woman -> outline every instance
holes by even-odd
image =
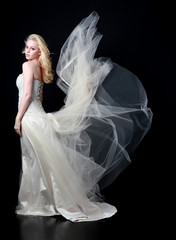
[[[16,117],[14,129],[21,138],[22,160],[23,171],[18,199],[19,203],[16,212],[17,214],[46,216],[61,215],[72,222],[92,221],[110,217],[117,212],[115,207],[102,201],[99,189],[107,186],[113,182],[117,176],[130,162],[130,155],[151,126],[152,112],[147,106],[147,98],[143,86],[134,74],[105,58],[95,59],[94,54],[102,36],[95,30],[98,19],[98,13],[94,12],[78,24],[62,47],[56,71],[59,77],[58,85],[66,94],[65,105],[56,113],[45,113],[42,104],[42,95],[43,83],[50,83],[53,78],[48,49],[45,42],[41,36],[33,34],[26,39],[25,53],[27,61],[23,65],[23,73],[18,76],[17,83],[19,90],[19,109]]]
[[[21,136],[21,121],[25,112],[26,112],[27,108],[29,105],[31,99],[32,93],[33,80],[36,79],[40,81],[40,82],[44,82],[48,83],[52,81],[53,75],[51,71],[51,63],[48,57],[49,56],[49,52],[44,41],[41,37],[34,34],[30,36],[29,37],[26,43],[25,50],[25,54],[26,58],[28,61],[24,63],[22,67],[23,71],[24,84],[23,85],[23,95],[21,101],[20,106],[15,122],[15,129],[18,135]]]

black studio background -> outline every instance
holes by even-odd
[[[138,76],[145,88],[148,96],[149,106],[152,110],[154,115],[151,129],[142,141],[132,157],[132,163],[118,178],[112,185],[103,192],[108,202],[115,204],[119,211],[115,219],[120,226],[131,225],[133,229],[133,233],[137,234],[139,226],[143,225],[146,235],[151,229],[155,229],[155,221],[162,215],[161,219],[165,222],[163,213],[169,213],[169,204],[165,200],[170,198],[169,188],[171,173],[172,160],[171,151],[171,137],[174,133],[175,126],[174,111],[176,105],[175,92],[176,61],[175,56],[175,37],[174,28],[175,20],[174,5],[167,1],[116,0],[102,1],[93,0],[87,1],[40,1],[6,1],[1,8],[2,20],[1,49],[3,53],[1,60],[1,85],[2,107],[3,111],[1,116],[3,133],[1,158],[2,162],[2,195],[1,199],[5,212],[5,216],[13,217],[17,199],[19,184],[19,176],[21,165],[20,146],[19,137],[15,134],[13,129],[14,119],[17,111],[18,93],[15,82],[18,75],[21,71],[21,66],[25,59],[21,52],[24,45],[24,40],[30,33],[38,33],[44,37],[52,54],[53,70],[55,70],[60,50],[67,37],[82,18],[86,17],[94,10],[98,12],[100,16],[98,31],[104,34],[97,51],[96,56],[110,57],[113,61],[127,68]],[[44,107],[47,112],[57,111],[63,105],[64,93],[56,86],[55,82],[44,87]],[[150,217],[146,230],[143,223]]]

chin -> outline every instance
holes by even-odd
[[[34,59],[35,58],[27,57],[25,58],[29,61],[30,61]]]

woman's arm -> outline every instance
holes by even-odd
[[[25,112],[27,109],[30,102],[32,93],[33,79],[33,73],[32,68],[29,62],[25,62],[23,65],[23,93],[20,104],[18,112],[16,116],[14,128],[18,135],[21,136],[21,121]]]

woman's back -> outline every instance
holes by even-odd
[[[30,103],[27,110],[26,110],[25,114],[30,114],[35,113],[33,114],[39,113],[43,113],[44,111],[43,107],[42,106],[43,85],[43,82],[38,79],[34,79],[33,81],[32,94]],[[19,93],[18,108],[20,105],[21,99],[23,92],[23,83],[24,79],[23,78],[23,74],[20,74],[17,79],[16,83],[19,91]]]

